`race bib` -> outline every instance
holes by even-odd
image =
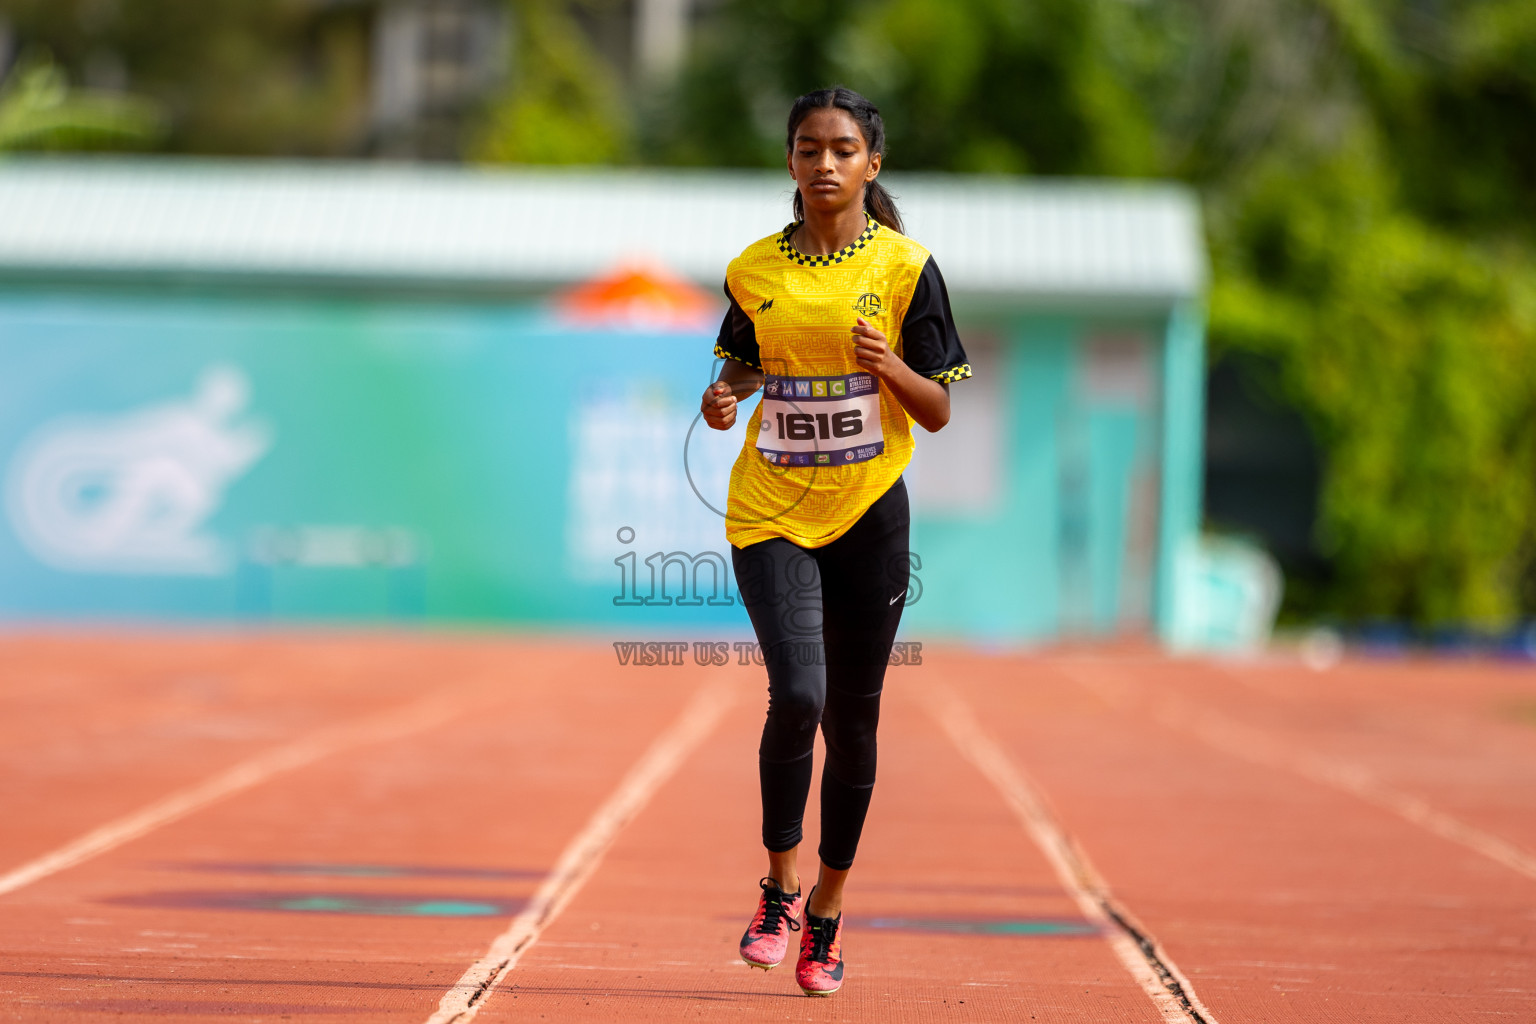
[[[786,466],[842,465],[870,460],[884,451],[877,382],[871,374],[862,372],[845,376],[827,377],[766,376],[759,413],[760,420],[757,446],[768,462]]]

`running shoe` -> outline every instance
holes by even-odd
[[[768,970],[780,964],[786,955],[789,942],[789,932],[800,930],[800,924],[797,917],[802,901],[802,893],[785,894],[772,877],[765,877],[759,882],[762,892],[756,913],[742,937],[740,944],[740,956],[748,965]]]
[[[799,956],[796,969],[796,981],[807,996],[829,996],[841,987],[844,974],[844,965],[841,955],[841,913],[835,918],[822,918],[811,915],[807,909],[805,913]]]

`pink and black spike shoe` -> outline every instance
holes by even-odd
[[[844,978],[844,965],[841,955],[841,941],[842,915],[832,918],[823,918],[812,916],[807,908],[805,913],[800,949],[796,970],[796,981],[807,996],[829,996],[840,988]]]
[[[785,894],[772,877],[765,877],[759,882],[762,891],[757,910],[740,943],[740,957],[751,966],[769,970],[782,962],[787,952],[790,932],[801,929],[797,918],[802,902],[802,893]]]

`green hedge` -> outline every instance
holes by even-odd
[[[1314,611],[1348,619],[1386,618],[1497,630],[1531,609],[1522,599],[1522,583],[1529,577],[1536,510],[1536,277],[1528,249],[1479,245],[1431,226],[1392,202],[1376,148],[1362,147],[1308,166],[1276,161],[1211,216],[1216,270],[1209,320],[1213,353],[1241,351],[1264,356],[1278,366],[1282,392],[1306,417],[1325,457],[1316,542],[1334,566],[1334,583]]]

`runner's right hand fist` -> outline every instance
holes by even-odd
[[[706,422],[712,428],[718,430],[727,430],[735,423],[737,402],[728,384],[722,381],[717,381],[704,393],[701,403],[701,411]]]

